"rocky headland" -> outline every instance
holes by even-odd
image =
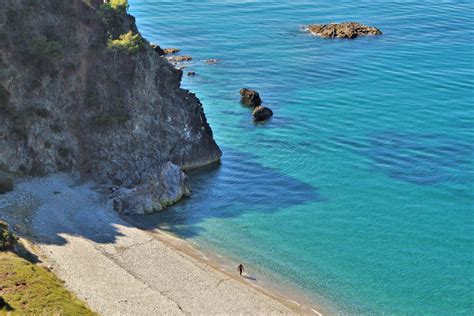
[[[17,176],[39,176],[67,170],[79,172],[83,178],[91,178],[111,193],[117,210],[124,213],[148,213],[160,210],[190,193],[189,185],[184,171],[219,161],[221,152],[214,140],[199,100],[194,94],[179,87],[183,72],[174,68],[166,58],[160,56],[163,51],[159,46],[152,47],[139,33],[133,17],[126,13],[126,1],[72,0],[4,0],[0,17],[0,171]]]
[[[359,36],[377,35],[381,35],[382,33],[378,28],[371,26],[364,25],[360,23],[354,22],[344,22],[340,23],[318,24],[307,25],[304,29],[312,34],[324,38],[344,38],[353,39]]]

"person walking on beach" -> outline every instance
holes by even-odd
[[[238,270],[240,274],[241,277],[244,270],[244,266],[241,264],[239,264],[238,269]]]

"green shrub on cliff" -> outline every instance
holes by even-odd
[[[126,10],[128,7],[128,0],[109,0],[109,5],[110,3],[111,7],[117,10]]]
[[[115,51],[121,51],[126,53],[130,55],[138,52],[144,45],[143,40],[140,34],[135,34],[131,31],[128,32],[119,36],[119,39],[114,40],[110,39],[108,43],[108,49]]]
[[[57,74],[56,60],[64,56],[64,48],[61,42],[43,35],[33,36],[33,38],[25,43],[26,48],[22,49],[18,52],[22,62],[30,65],[34,67],[35,75],[37,80],[47,75],[53,76]]]
[[[4,251],[11,250],[17,241],[17,237],[10,233],[8,229],[8,225],[4,222],[0,221],[0,251]]]
[[[39,54],[44,56],[59,57],[63,56],[63,48],[61,43],[57,41],[48,39],[46,36],[41,35],[36,37],[31,41],[30,52],[33,54]]]
[[[100,19],[101,18],[107,27],[107,28],[115,26],[119,24],[121,20],[120,18],[120,14],[118,14],[117,10],[112,7],[111,5],[106,3],[101,5],[97,13]]]
[[[101,9],[105,10],[108,8],[115,10],[118,13],[122,14],[126,14],[128,7],[128,0],[109,0],[101,6]]]

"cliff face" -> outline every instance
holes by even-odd
[[[220,160],[221,153],[215,142],[199,101],[194,94],[180,88],[182,73],[157,54],[139,34],[132,16],[127,15],[123,7],[103,4],[95,0],[4,0],[0,13],[0,170],[21,175],[41,175],[63,170],[78,170],[84,176],[118,189],[115,195],[117,209],[122,212],[143,213],[159,210],[190,192],[182,169],[198,167]]]

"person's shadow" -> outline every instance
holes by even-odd
[[[250,276],[242,275],[243,278],[253,281],[257,281],[258,280],[254,277]]]

